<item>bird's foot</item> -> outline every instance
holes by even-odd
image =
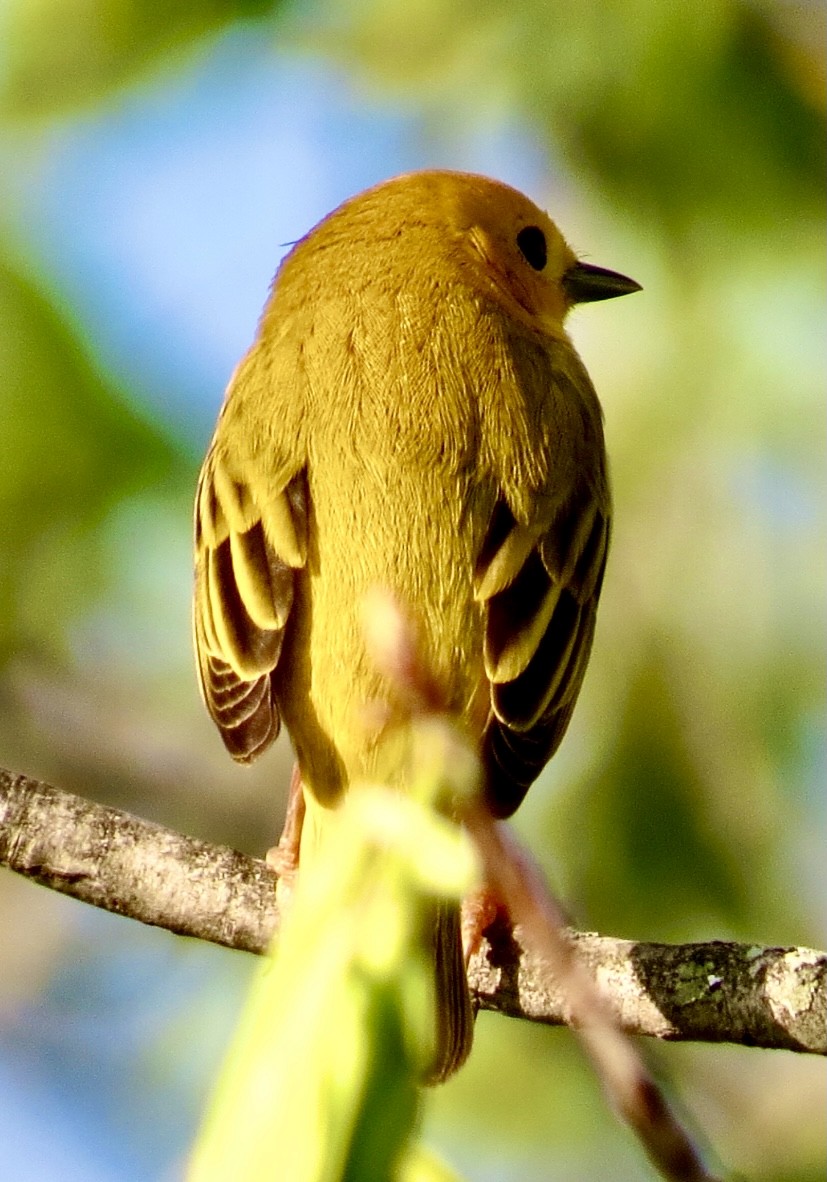
[[[480,947],[484,933],[504,911],[503,904],[490,887],[485,886],[473,891],[463,899],[461,911],[461,929],[463,949],[466,966]]]
[[[294,765],[289,792],[286,815],[282,834],[276,846],[270,848],[265,855],[266,862],[277,874],[276,896],[280,908],[288,903],[294,889],[299,866],[299,856],[302,830],[305,813],[305,802],[298,765]]]

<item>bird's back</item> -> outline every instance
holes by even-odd
[[[353,778],[379,774],[377,733],[366,720],[366,706],[388,702],[388,691],[365,648],[363,611],[367,594],[376,586],[390,591],[415,614],[426,658],[456,711],[479,737],[489,709],[482,655],[482,608],[474,599],[474,567],[496,498],[495,477],[480,464],[479,396],[472,363],[446,353],[442,343],[449,333],[455,351],[490,329],[473,300],[457,288],[450,302],[411,290],[411,283],[365,308],[349,292],[347,317],[330,316],[314,332],[314,354],[305,375],[314,429],[307,442],[308,560],[297,580],[290,634],[275,681],[278,703],[296,748],[305,781],[316,798],[331,803]]]

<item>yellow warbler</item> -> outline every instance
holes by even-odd
[[[637,282],[578,260],[547,215],[518,191],[480,176],[429,170],[395,178],[344,203],[294,246],[279,270],[255,342],[234,373],[200,477],[195,512],[196,580],[194,624],[202,692],[228,750],[241,763],[258,757],[286,722],[298,761],[292,839],[301,824],[301,860],[313,856],[333,807],[353,780],[385,776],[380,739],[361,714],[365,703],[379,700],[393,713],[392,694],[367,651],[361,612],[371,588],[385,587],[413,610],[419,622],[423,653],[458,717],[482,745],[488,805],[499,818],[510,815],[561,741],[578,695],[589,655],[609,536],[610,498],[600,407],[593,386],[563,327],[570,306],[639,290]],[[473,1029],[456,908],[445,905],[433,921],[438,1050],[430,1078],[446,1078],[468,1055]]]

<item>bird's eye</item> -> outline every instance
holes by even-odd
[[[520,230],[516,237],[517,244],[523,256],[532,268],[541,272],[547,263],[547,247],[544,233],[538,226],[530,225]]]

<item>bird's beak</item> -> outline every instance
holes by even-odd
[[[569,300],[572,304],[603,300],[642,290],[641,285],[632,279],[608,269],[578,261],[563,274],[562,285]]]

